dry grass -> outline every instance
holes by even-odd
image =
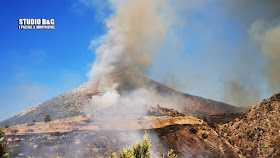
[[[75,130],[97,130],[95,131],[104,130],[130,130],[149,129],[160,128],[165,127],[171,125],[196,124],[201,124],[204,122],[195,117],[189,116],[180,117],[160,116],[139,116],[117,117],[105,117],[91,118],[80,116],[68,118],[65,119],[55,120],[47,123],[43,122],[37,122],[33,124],[35,125],[29,126],[28,123],[9,127],[6,132],[7,135],[23,135],[33,133],[48,133],[61,132],[59,133],[69,132]],[[16,133],[13,131],[17,131]]]

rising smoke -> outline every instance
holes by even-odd
[[[140,75],[147,73],[154,56],[156,55],[156,50],[161,44],[165,36],[167,29],[170,24],[164,19],[160,13],[163,8],[167,7],[165,0],[145,0],[141,1],[137,0],[113,0],[109,2],[113,5],[114,13],[106,20],[107,34],[101,38],[104,42],[96,51],[96,59],[89,74],[90,82],[95,83],[99,83],[93,88],[103,92],[103,94],[93,96],[90,105],[86,106],[84,112],[89,115],[94,115],[95,112],[109,107],[111,108],[101,114],[111,118],[111,111],[113,111],[113,116],[127,117],[131,115],[146,115],[148,109],[144,106],[162,103],[162,98],[155,93],[147,90]],[[142,136],[139,131],[131,131],[125,137],[131,140],[139,140]],[[118,121],[119,127],[126,123]],[[152,132],[151,135],[155,141],[158,138],[153,136]],[[110,121],[106,123],[110,126]]]
[[[215,99],[236,105],[252,105],[271,94],[279,92],[280,77],[278,72],[279,68],[279,46],[277,42],[279,41],[279,1],[275,0],[269,1],[223,1],[219,0],[209,1],[178,1],[174,2],[154,0],[149,1],[127,0],[113,0],[109,2],[112,5],[113,11],[112,15],[105,21],[107,28],[107,34],[102,36],[103,44],[96,51],[96,60],[89,74],[90,81],[99,83],[97,89],[110,93],[112,95],[104,95],[104,100],[109,100],[108,96],[120,97],[122,92],[134,90],[141,87],[142,83],[135,78],[131,77],[130,72],[149,75],[156,79],[170,84],[181,90],[188,92],[194,91],[196,95],[211,97]],[[204,18],[207,17],[210,24],[219,22],[220,18],[226,17],[239,25],[240,39],[239,44],[231,43],[223,39],[213,38],[219,31],[200,25],[197,20],[192,17],[198,15]],[[196,61],[190,61],[188,57],[176,52],[186,50],[183,48],[188,47],[188,42],[180,40],[181,34],[188,36],[188,40],[198,41],[199,47],[204,48],[193,53],[201,59]],[[234,53],[227,55],[234,60],[225,68],[221,61],[228,57],[226,56],[228,49],[226,46],[234,47]],[[221,15],[209,12],[206,6],[214,6],[222,6],[217,9]],[[117,82],[111,78],[112,74],[122,73]],[[178,25],[179,29],[172,32],[173,25]],[[196,32],[186,32],[187,29],[198,31]],[[214,80],[222,84],[210,82]],[[210,58],[207,62],[204,58]],[[203,65],[209,65],[203,69]],[[95,100],[93,104],[99,104]],[[212,84],[219,86],[211,87]],[[204,30],[209,29],[209,33]],[[197,69],[197,73],[192,72]],[[215,71],[211,75],[210,71]]]
[[[138,74],[142,74],[146,73],[155,54],[156,50],[160,45],[165,36],[169,24],[160,14],[161,10],[166,6],[165,1],[155,0],[146,0],[142,1],[136,0],[123,0],[121,1],[111,1],[111,3],[115,9],[115,13],[110,18],[106,20],[107,31],[107,35],[104,36],[104,44],[99,47],[96,51],[96,60],[89,74],[90,81],[99,83],[97,89],[106,92],[101,96],[94,96],[92,100],[93,106],[103,105],[106,106],[110,106],[116,104],[120,97],[120,93],[123,92],[133,90],[141,87],[139,80],[130,73]],[[119,73],[118,78],[116,82],[112,76]]]
[[[266,58],[267,60],[267,64],[265,70],[265,74],[267,78],[269,85],[269,90],[272,91],[276,92],[280,90],[280,72],[279,74],[280,66],[280,41],[279,43],[280,37],[280,20],[279,20],[273,23],[277,23],[273,25],[266,28],[264,22],[260,21],[255,21],[252,25],[251,29],[250,30],[250,35],[254,41],[258,43],[262,53]]]
[[[233,75],[237,75],[239,79],[226,81],[225,87],[226,91],[226,99],[232,100],[235,105],[253,105],[258,102],[264,97],[268,97],[273,94],[280,92],[280,78],[279,73],[280,67],[279,63],[280,59],[280,49],[279,45],[280,33],[280,1],[275,0],[267,1],[232,1],[227,5],[231,13],[238,21],[246,26],[244,30],[248,32],[248,40],[246,44],[250,45],[252,42],[256,44],[253,49],[249,50],[251,52],[240,54],[237,62],[230,68],[237,72]],[[261,10],[257,8],[263,8]]]

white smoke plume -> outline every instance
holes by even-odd
[[[96,89],[104,92],[103,96],[93,96],[92,101],[92,106],[96,107],[101,105],[105,107],[113,105],[118,103],[120,98],[120,90],[132,90],[137,87],[127,87],[127,85],[132,86],[137,85],[137,78],[129,79],[130,75],[124,75],[128,72],[130,72],[142,74],[146,72],[154,55],[155,51],[162,41],[163,40],[169,24],[160,13],[165,5],[166,1],[154,0],[146,0],[142,1],[136,0],[114,0],[110,1],[115,9],[115,13],[106,20],[106,24],[108,31],[106,35],[101,38],[105,41],[96,51],[96,59],[89,74],[90,81],[94,83],[98,83]],[[112,79],[112,75],[116,73],[124,73],[125,74],[119,76],[118,83]],[[125,83],[127,81],[136,83]]]

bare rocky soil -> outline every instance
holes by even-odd
[[[170,149],[174,149],[176,153],[181,157],[198,157],[202,158],[211,157],[237,157],[237,154],[228,145],[224,143],[212,129],[205,124],[201,125],[195,125],[198,129],[197,133],[190,132],[194,125],[174,125],[161,128],[136,130],[104,130],[98,131],[94,130],[74,131],[62,133],[57,132],[45,133],[38,133],[40,134],[33,133],[22,135],[9,135],[9,150],[12,157],[19,157],[26,158],[26,156],[41,157],[51,157],[57,155],[64,157],[71,158],[83,157],[87,158],[91,157],[96,158],[109,157],[112,152],[118,151],[122,148],[131,145],[136,140],[140,138],[147,132],[152,142],[152,151],[153,157],[160,157]],[[105,138],[105,144],[102,142],[96,142],[96,138]],[[209,138],[203,139],[202,134],[206,132]]]

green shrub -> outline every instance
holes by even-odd
[[[205,131],[202,135],[203,140],[204,139],[208,138],[208,135]]]
[[[171,148],[169,152],[168,150],[167,158],[177,158],[178,157]],[[164,156],[163,155],[163,157],[164,157]]]
[[[7,143],[8,138],[3,136],[6,134],[4,133],[4,129],[2,129],[4,128],[0,129],[0,156],[1,158],[5,156],[4,155],[7,153],[7,149],[6,149],[8,145],[8,141]]]
[[[121,158],[151,158],[150,153],[150,149],[152,145],[151,146],[151,141],[148,140],[148,136],[146,133],[143,137],[143,141],[141,142],[136,142],[130,147],[125,148],[122,150],[118,152],[118,156]],[[171,149],[172,150],[168,151],[167,158],[177,158],[177,157],[173,150]],[[117,153],[113,152],[110,158],[117,158]],[[164,158],[165,158],[164,154],[163,157]]]
[[[135,142],[132,147],[128,147],[119,152],[119,154],[120,158],[149,158],[151,157],[150,154],[151,143],[150,142],[148,139],[148,135],[146,133],[143,137],[143,141],[141,142]]]
[[[106,148],[108,145],[108,141],[107,137],[103,136],[99,136],[95,137],[93,141],[93,145],[99,148]]]
[[[136,158],[140,157],[139,158],[141,157],[148,158],[150,157],[150,151],[151,145],[149,139],[148,141],[148,136],[146,133],[143,137],[143,139],[142,143],[134,143],[133,146],[134,155]]]
[[[115,151],[114,154],[113,152],[109,158],[117,158],[117,153]]]
[[[134,155],[134,151],[129,147],[126,148],[119,152],[119,154],[120,158],[136,158]]]
[[[44,120],[46,123],[51,121],[51,116],[48,114],[46,114]]]
[[[192,125],[191,129],[190,127],[190,132],[194,134],[196,134],[198,131],[198,127],[196,125]]]
[[[61,158],[63,157],[58,154],[56,154],[56,155],[51,158]]]

